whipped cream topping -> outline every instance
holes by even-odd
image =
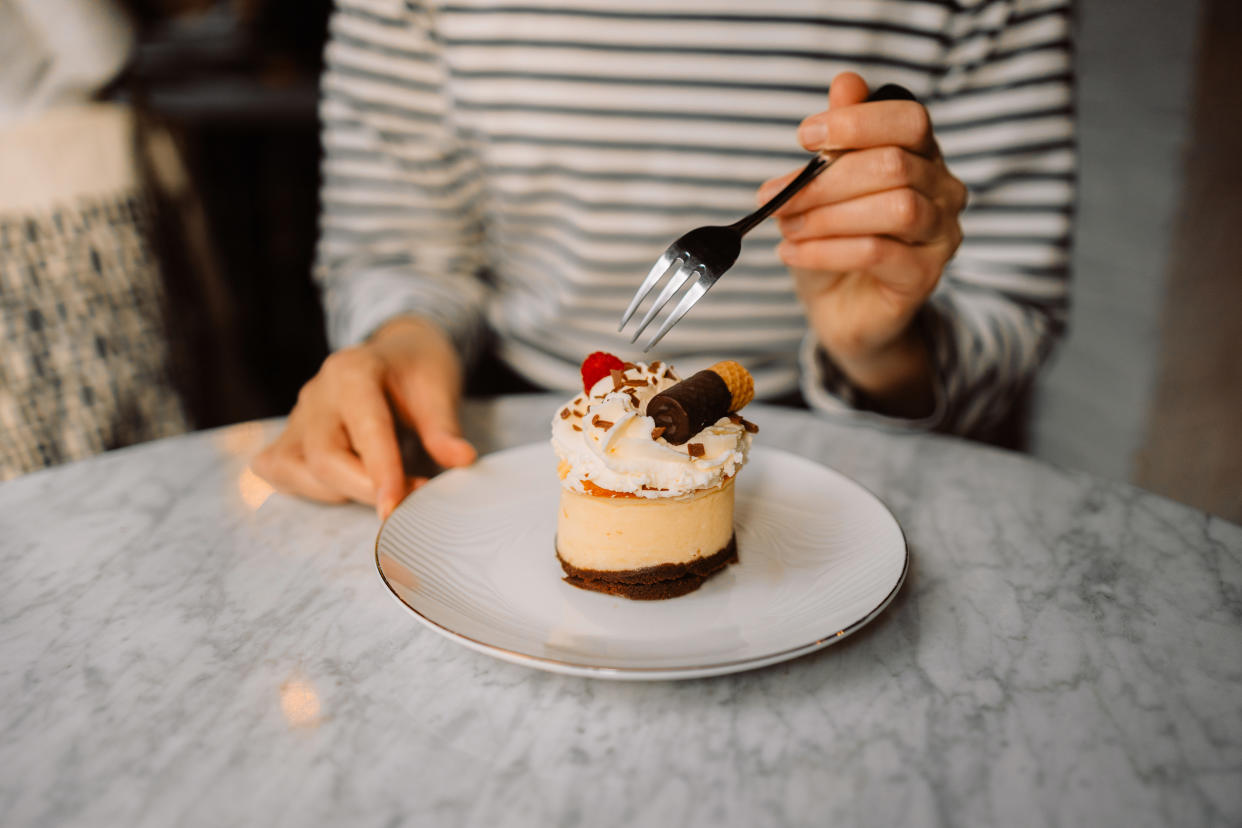
[[[671,367],[657,361],[650,364],[628,362],[619,376],[620,388],[611,376],[601,379],[586,393],[577,395],[553,414],[551,443],[561,461],[560,468],[564,487],[583,493],[587,482],[604,489],[650,498],[676,497],[722,484],[746,463],[751,436],[742,425],[725,416],[692,437],[683,445],[672,445],[661,437],[653,438],[654,420],[645,415],[647,400],[681,380]]]

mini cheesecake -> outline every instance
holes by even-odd
[[[671,367],[659,363],[626,363],[595,353],[584,362],[584,391],[558,409],[552,424],[552,444],[560,460],[558,468],[562,483],[555,550],[568,583],[578,587],[640,600],[671,598],[691,592],[739,557],[733,529],[734,481],[747,458],[753,426],[735,413],[754,395],[749,375],[735,363],[722,363],[683,382]]]

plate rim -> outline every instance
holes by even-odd
[[[666,680],[710,677],[757,669],[797,658],[825,648],[846,639],[873,620],[890,605],[904,584],[911,565],[910,546],[903,527],[886,503],[869,488],[831,466],[780,448],[762,446],[754,449],[764,454],[781,455],[818,466],[842,477],[865,492],[880,506],[896,526],[902,545],[902,567],[894,585],[876,606],[850,625],[808,642],[775,652],[748,658],[691,667],[606,667],[524,653],[484,642],[453,630],[429,618],[402,598],[387,577],[380,562],[380,541],[391,517],[410,495],[403,499],[381,523],[374,540],[374,557],[376,569],[389,595],[431,630],[476,652],[529,668],[582,677],[621,680]],[[545,445],[544,440],[510,447],[483,455],[480,460]]]

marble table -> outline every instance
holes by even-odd
[[[468,650],[421,626],[389,596],[374,567],[376,517],[365,507],[316,505],[273,493],[246,465],[279,422],[250,423],[136,447],[0,484],[0,699],[0,825],[701,826],[871,825],[880,826],[1236,826],[1242,823],[1242,528],[1133,488],[946,437],[892,434],[818,421],[795,410],[754,407],[764,444],[799,451],[856,478],[887,502],[908,534],[914,563],[902,593],[877,621],[840,644],[781,665],[726,677],[680,682],[609,682],[538,672]],[[542,439],[555,396],[469,403],[466,429],[485,451]]]

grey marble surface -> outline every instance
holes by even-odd
[[[324,507],[271,493],[246,467],[276,423],[248,424],[137,447],[0,484],[0,698],[0,825],[320,825],[609,826],[960,825],[1183,826],[1242,825],[1242,529],[1142,491],[947,438],[892,435],[814,421],[804,414],[755,406],[762,444],[800,451],[853,476],[888,502],[910,538],[914,566],[900,596],[872,625],[839,645],[782,665],[728,677],[681,682],[616,683],[542,673],[467,650],[418,625],[386,592],[374,568],[375,516],[363,506]],[[555,398],[530,397],[468,407],[468,430],[487,450],[542,439]]]

